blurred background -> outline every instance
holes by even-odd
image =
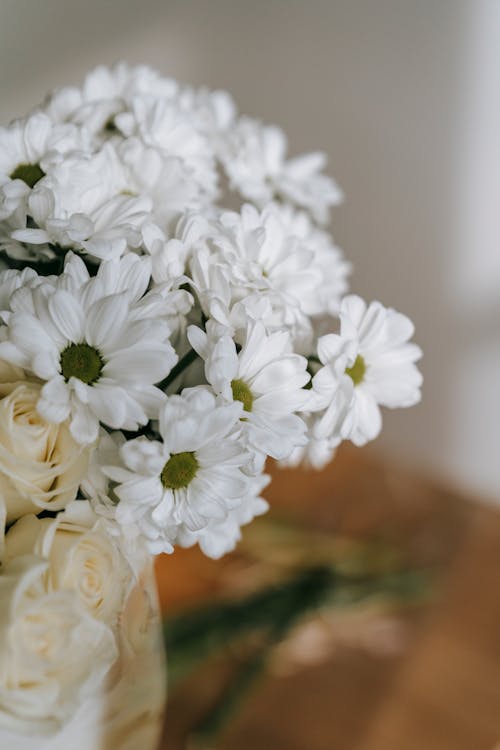
[[[354,264],[353,289],[371,300],[376,298],[407,313],[416,323],[417,339],[424,351],[425,398],[419,408],[387,415],[378,449],[488,500],[500,502],[500,131],[500,4],[493,0],[196,0],[0,0],[0,122],[25,113],[49,88],[79,82],[91,66],[125,59],[131,63],[147,63],[185,82],[230,90],[244,113],[281,125],[289,135],[291,153],[322,149],[329,154],[330,170],[345,191],[346,201],[334,212],[333,235]]]
[[[283,126],[289,137],[291,155],[322,148],[329,155],[330,171],[346,193],[346,201],[333,212],[332,233],[353,264],[352,290],[406,312],[415,322],[425,381],[421,406],[386,414],[382,437],[365,451],[341,450],[334,464],[323,473],[278,472],[267,494],[274,509],[269,518],[250,526],[238,551],[220,562],[207,561],[194,549],[158,559],[158,577],[170,651],[170,694],[164,750],[216,746],[191,743],[193,728],[212,727],[233,704],[248,665],[242,643],[184,680],[191,667],[230,640],[228,627],[240,634],[262,609],[262,590],[272,612],[277,600],[267,587],[287,580],[305,617],[300,628],[291,628],[266,668],[267,678],[247,702],[217,749],[311,750],[493,750],[500,738],[500,603],[497,596],[500,565],[500,513],[493,506],[500,501],[500,11],[497,0],[88,0],[0,0],[0,122],[25,114],[50,88],[79,82],[91,66],[121,60],[149,64],[186,83],[230,90],[243,113]],[[300,578],[314,573],[313,566],[349,574],[333,586],[334,608],[325,599],[317,616],[304,605],[303,584],[309,593],[319,581]],[[431,573],[432,590],[418,588],[421,572]],[[182,639],[188,626],[196,636],[191,644]],[[363,585],[378,591],[378,598],[364,595]],[[361,609],[343,606],[359,599],[365,602]],[[260,660],[259,640],[249,640]]]

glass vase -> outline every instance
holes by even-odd
[[[116,636],[118,644],[119,656],[99,690],[81,705],[71,719],[55,734],[45,737],[16,734],[0,729],[0,748],[7,750],[157,750],[162,727],[166,695],[166,665],[161,626],[161,619],[152,558],[142,569],[135,584],[128,594],[118,620]]]

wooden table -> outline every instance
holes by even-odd
[[[325,472],[277,471],[267,494],[275,514],[286,514],[302,524],[364,539],[376,536],[405,548],[408,558],[418,565],[431,565],[436,571],[434,596],[424,605],[375,622],[375,631],[341,618],[334,626],[334,645],[322,658],[284,673],[271,672],[257,685],[216,750],[462,750],[489,750],[500,749],[500,513],[470,501],[395,466],[383,464],[369,451],[341,450],[335,462]],[[191,549],[158,561],[158,577],[163,608],[170,611],[221,595],[234,562],[230,557],[218,562],[208,562]],[[225,678],[224,664],[206,666],[170,696],[162,750],[185,750],[188,730],[208,710]]]

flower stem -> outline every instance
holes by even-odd
[[[181,374],[197,359],[199,355],[194,349],[190,349],[177,363],[166,377],[160,382],[156,386],[162,390],[166,390],[177,378]]]
[[[255,624],[263,626],[267,632],[267,637],[256,653],[244,662],[233,679],[223,692],[217,703],[198,725],[191,736],[189,748],[193,750],[210,750],[216,746],[216,742],[260,676],[264,673],[270,656],[274,648],[286,635],[298,619],[306,613],[320,608],[327,594],[335,585],[336,573],[328,568],[314,568],[310,570],[300,571],[297,576],[284,584],[269,589],[250,598],[253,605],[257,605]],[[245,608],[245,604],[235,603],[234,612]],[[244,618],[245,627],[249,624]]]
[[[228,644],[245,643],[245,636],[261,634],[264,639],[240,665],[210,710],[194,728],[189,739],[188,750],[212,750],[258,679],[264,674],[270,657],[275,647],[286,637],[298,620],[319,610],[331,607],[348,607],[375,597],[394,603],[405,604],[421,600],[429,591],[428,575],[423,571],[408,569],[389,571],[363,571],[353,575],[348,575],[331,566],[317,566],[298,571],[290,579],[257,592],[242,600],[216,603],[177,616],[165,622],[165,641],[170,655],[169,680],[174,684],[191,672],[206,658],[218,652],[222,653]]]

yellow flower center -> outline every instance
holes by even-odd
[[[61,354],[60,361],[62,374],[67,382],[71,377],[75,377],[87,384],[91,385],[97,381],[101,374],[104,363],[99,352],[93,347],[85,343],[80,344],[70,344]]]
[[[250,412],[252,411],[253,401],[253,395],[250,389],[246,383],[242,380],[236,379],[231,382],[232,393],[233,395],[233,399],[240,401],[243,405],[245,411]]]
[[[161,479],[162,483],[165,488],[175,490],[187,487],[195,476],[199,465],[194,452],[183,452],[172,455],[163,468],[161,475]]]
[[[358,355],[352,367],[347,367],[345,372],[352,380],[355,386],[359,385],[363,381],[366,371],[366,364],[364,358],[360,355]]]
[[[19,179],[23,181],[31,188],[35,186],[39,180],[43,178],[45,175],[39,164],[29,164],[27,163],[18,165],[11,174],[10,177],[12,180]]]

